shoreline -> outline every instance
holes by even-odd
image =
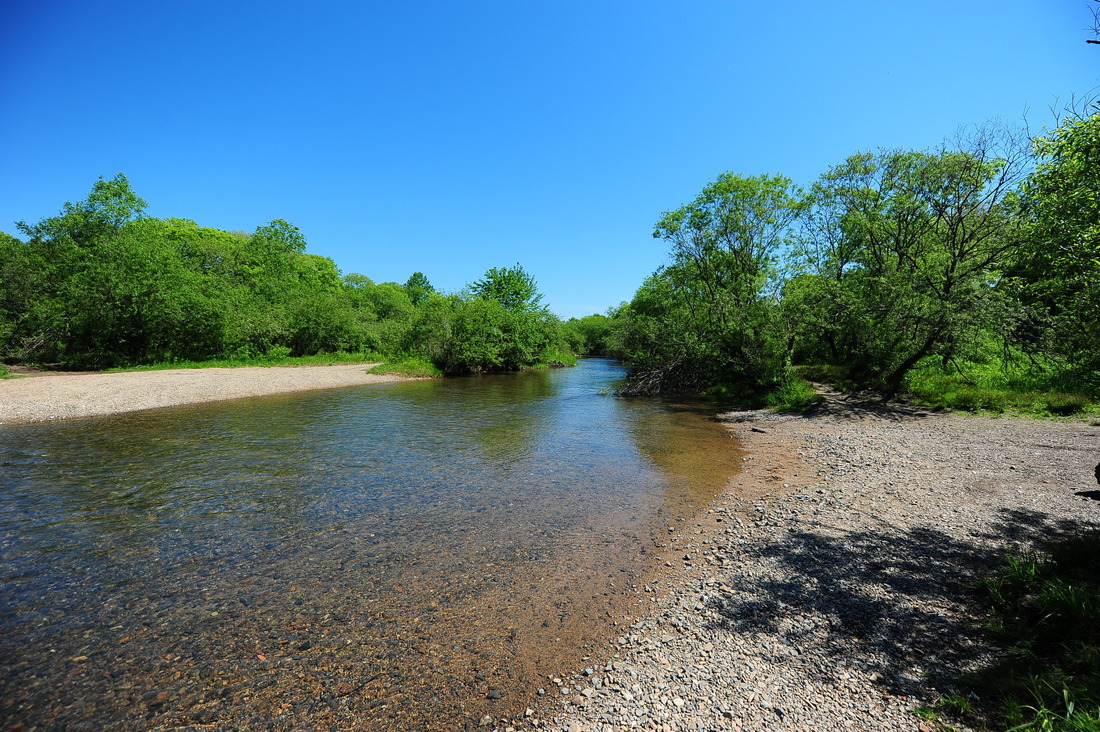
[[[402,376],[367,374],[367,370],[378,363],[317,366],[255,366],[232,368],[186,369],[128,372],[50,373],[0,381],[0,425],[4,426],[118,414],[167,407],[277,394],[409,380]]]
[[[623,630],[586,669],[562,677],[559,695],[540,711],[561,732],[609,732],[622,729],[669,730],[931,730],[936,726],[913,713],[952,692],[954,678],[990,660],[995,651],[981,630],[976,582],[998,566],[1006,547],[1033,548],[1045,539],[1100,525],[1100,502],[1074,494],[1093,490],[1093,469],[1100,456],[1100,429],[1083,424],[973,417],[846,401],[831,391],[824,406],[807,418],[750,410],[719,415],[742,444],[744,466],[710,507],[665,542],[666,572],[638,590],[633,614],[620,618]]]

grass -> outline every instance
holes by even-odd
[[[773,391],[764,396],[765,405],[770,409],[777,411],[803,413],[823,401],[824,397],[817,393],[809,381],[797,372],[790,374],[784,382]]]
[[[545,360],[534,365],[532,368],[545,368],[572,367],[577,365],[578,361],[576,356],[569,352],[551,352],[546,355]]]
[[[7,365],[4,364],[0,364],[0,379],[18,378],[15,375],[11,374]]]
[[[1039,372],[1008,368],[998,362],[978,363],[961,363],[958,368],[944,369],[938,360],[928,359],[908,376],[908,390],[913,401],[926,406],[973,412],[990,412],[998,414],[1010,412],[1037,417],[1067,417],[1100,412],[1100,405],[1086,393],[1066,391],[1074,388],[1074,384],[1061,383]]]
[[[1100,732],[1100,531],[1060,540],[1041,553],[1007,553],[1001,571],[983,581],[982,589],[990,607],[986,630],[1005,651],[1004,656],[998,663],[969,674],[961,683],[970,694],[945,697],[935,711],[978,728],[1019,732]],[[956,704],[956,699],[981,699],[982,705]]]
[[[145,365],[107,369],[108,372],[150,371],[174,369],[229,368],[264,366],[291,366],[348,364],[376,362],[386,360],[380,354],[370,351],[357,353],[330,353],[307,356],[295,357],[279,353],[255,357],[220,359],[201,361],[174,360]]]
[[[382,374],[389,374],[409,377],[424,378],[438,378],[443,376],[443,372],[438,369],[430,360],[420,357],[408,357],[401,359],[381,364],[370,369],[367,373]]]

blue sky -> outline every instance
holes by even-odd
[[[782,173],[805,185],[853,152],[881,147],[929,148],[964,126],[997,117],[1038,127],[1053,121],[1049,108],[1100,87],[1100,47],[1084,43],[1091,18],[1087,0],[927,0],[922,3],[798,0],[779,3],[532,0],[444,2],[114,1],[0,0],[0,230],[15,234],[14,220],[36,221],[85,196],[98,177],[125,173],[154,216],[190,218],[204,226],[247,231],[278,217],[301,227],[311,252],[332,257],[342,271],[400,283],[419,269],[441,290],[456,291],[492,267],[520,263],[535,276],[552,310],[565,318],[603,311],[631,297],[642,280],[666,260],[666,245],[650,235],[661,212],[683,205],[719,173]]]

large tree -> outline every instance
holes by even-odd
[[[900,389],[908,372],[923,358],[936,354],[948,360],[1010,324],[1011,306],[996,287],[1008,255],[1022,241],[1022,228],[1014,210],[1014,193],[1023,169],[1023,157],[1010,145],[1005,155],[996,153],[993,136],[976,136],[967,150],[944,149],[937,152],[890,151],[856,154],[826,173],[814,187],[798,262],[802,274],[787,286],[786,312],[799,324],[803,354],[853,366],[858,378],[891,394]]]
[[[671,262],[648,279],[621,314],[618,337],[626,351],[631,373],[631,390],[643,393],[698,389],[718,385],[740,392],[758,392],[774,386],[784,378],[789,348],[775,298],[777,260],[786,245],[791,225],[801,210],[800,196],[789,179],[779,176],[744,177],[727,172],[705,187],[692,202],[665,214],[657,223],[653,234],[671,246]]]

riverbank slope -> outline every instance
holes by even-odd
[[[321,366],[216,368],[104,373],[57,373],[42,372],[17,378],[0,380],[0,424],[14,424],[122,413],[163,407],[283,393],[398,381],[404,377],[365,373],[376,363]]]
[[[997,566],[1006,547],[1031,548],[1045,539],[1100,525],[1100,502],[1079,494],[1095,491],[1093,468],[1100,459],[1100,429],[1083,424],[937,414],[914,409],[854,403],[830,393],[827,404],[806,418],[755,411],[721,414],[746,450],[745,465],[719,500],[695,524],[668,527],[668,575],[639,590],[637,612],[601,662],[563,680],[555,727],[572,732],[603,730],[931,730],[913,711],[952,691],[952,679],[986,661],[994,651],[982,638],[975,583]]]

